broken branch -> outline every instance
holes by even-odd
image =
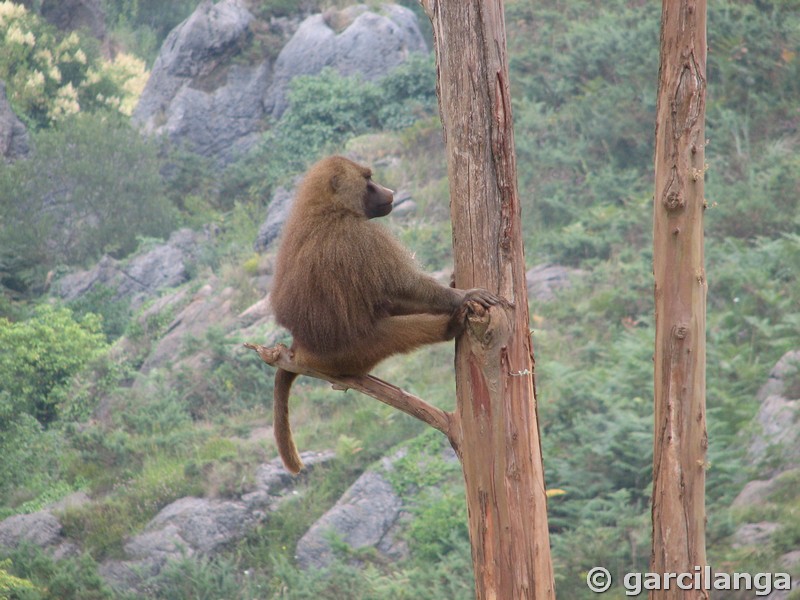
[[[264,362],[274,367],[327,381],[340,390],[354,389],[378,400],[426,423],[450,437],[451,414],[431,405],[420,398],[404,391],[396,386],[370,375],[362,376],[334,376],[311,369],[295,363],[288,348],[282,344],[270,347],[245,342],[245,347],[255,351]]]

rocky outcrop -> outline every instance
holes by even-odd
[[[352,485],[331,510],[315,523],[297,544],[296,557],[299,566],[304,569],[327,567],[334,558],[330,535],[334,533],[342,541],[354,549],[373,547],[380,551],[390,549],[393,542],[386,537],[399,516],[402,503],[389,482],[379,473],[371,471],[364,474]]]
[[[332,67],[346,77],[359,73],[369,80],[382,76],[401,63],[413,52],[427,52],[427,47],[419,29],[415,15],[409,10],[399,5],[383,5],[380,14],[371,11],[364,5],[351,6],[339,12],[312,15],[302,22],[297,31],[278,56],[275,64],[273,81],[266,99],[266,109],[274,118],[279,118],[287,108],[288,83],[296,76],[316,74],[326,67]]]
[[[179,310],[168,326],[166,334],[159,339],[139,371],[144,373],[168,363],[175,365],[184,353],[184,345],[187,339],[202,339],[210,326],[227,330],[236,317],[233,307],[234,290],[229,287],[221,288],[217,278],[213,278],[192,296],[188,303]],[[197,364],[208,357],[195,356],[192,366],[201,372],[204,364]],[[181,290],[175,304],[180,304],[185,296]],[[162,309],[157,306],[152,314],[158,314]],[[148,319],[146,313],[143,318]]]
[[[289,474],[279,458],[258,466],[250,492],[233,499],[223,499],[188,497],[179,499],[163,508],[145,527],[141,533],[130,538],[124,545],[124,559],[103,561],[99,570],[104,579],[117,590],[135,593],[152,578],[158,575],[169,561],[192,556],[211,556],[242,538],[256,525],[269,519],[269,514],[295,497],[293,490],[299,479]],[[12,516],[0,522],[0,550],[12,550],[23,544],[35,545],[57,559],[80,555],[80,548],[64,536],[58,514],[66,508],[87,503],[91,500],[82,492],[78,492],[39,512]],[[331,451],[321,452],[303,452],[301,457],[306,467],[305,475],[321,464],[331,461],[335,457]]]
[[[292,498],[291,490],[297,480],[284,469],[279,458],[259,467],[256,473],[254,489],[239,498],[230,500],[192,497],[182,498],[163,508],[147,525],[142,533],[131,538],[124,546],[125,559],[121,560],[109,560],[101,564],[100,573],[108,583],[118,590],[136,591],[150,578],[157,576],[169,561],[191,556],[210,556],[245,536],[254,526],[268,519],[270,513]],[[318,465],[329,461],[334,457],[332,452],[306,452],[301,456],[308,472]]]
[[[177,286],[189,280],[189,268],[195,260],[202,240],[207,239],[208,235],[187,229],[174,231],[168,241],[123,261],[119,261],[107,256],[103,257],[92,269],[71,273],[60,279],[54,287],[55,293],[65,300],[73,300],[85,294],[97,286],[106,286],[114,291],[113,300],[128,299],[133,309],[139,308],[145,301],[156,296],[164,289]]]
[[[46,511],[36,512],[37,513],[13,515],[0,523],[0,547],[7,548],[15,548],[22,543],[29,543],[41,547],[55,546],[61,539],[61,525],[57,518],[51,513]]]
[[[256,143],[268,117],[279,117],[286,110],[288,85],[298,75],[317,73],[330,65],[344,75],[360,73],[369,80],[384,75],[404,61],[411,52],[427,50],[415,17],[410,10],[391,4],[382,6],[379,14],[362,5],[310,16],[297,26],[290,23],[257,23],[243,0],[204,0],[190,17],[174,29],[165,40],[133,116],[144,131],[166,136],[174,142],[222,164],[227,163],[248,150]],[[268,30],[279,39],[284,36],[288,41],[275,59],[253,53],[254,29]],[[340,33],[333,29],[342,26]]]
[[[778,467],[769,467],[768,472],[772,474],[786,469],[800,466],[800,430],[796,425],[800,417],[800,350],[789,351],[779,360],[771,371],[768,380],[758,393],[758,400],[762,403],[756,418],[760,430],[753,436],[748,449],[748,455],[753,464],[763,464],[767,458]]]
[[[260,227],[254,245],[254,249],[259,252],[265,251],[279,235],[291,208],[294,195],[294,190],[288,190],[281,186],[276,189],[268,206],[265,220]]]
[[[765,522],[749,523],[740,526],[733,535],[732,548],[755,547],[762,546],[769,543],[771,537],[781,526],[777,523],[763,521]]]
[[[759,391],[757,397],[761,404],[756,419],[758,431],[752,436],[748,449],[748,457],[753,465],[759,467],[765,478],[748,482],[733,502],[734,514],[752,514],[755,507],[760,514],[770,514],[770,507],[777,507],[781,498],[791,497],[796,491],[798,477],[800,473],[800,434],[796,425],[800,415],[800,350],[786,352],[771,370],[767,381]],[[759,548],[770,544],[774,535],[781,532],[785,526],[785,522],[760,521],[740,524],[732,538],[732,547],[745,548],[757,552]],[[782,555],[779,560],[781,567],[790,571],[800,565],[800,551],[794,550]],[[788,592],[774,591],[768,598],[784,599],[788,597]],[[793,589],[798,588],[799,580],[793,580]]]
[[[5,82],[0,81],[0,156],[8,161],[12,161],[25,156],[30,152],[30,147],[29,136],[26,127],[13,111],[6,94],[6,89]]]
[[[55,513],[65,508],[80,505],[88,501],[88,497],[82,492],[76,492],[43,510],[28,514],[22,514],[14,515],[0,522],[0,550],[12,550],[23,544],[36,546],[50,553],[54,558],[58,559],[79,554],[79,549],[75,544],[63,536],[62,526]]]
[[[216,4],[209,0],[204,0],[189,18],[180,24],[168,35],[154,64],[147,84],[133,115],[134,120],[147,132],[166,135],[170,138],[205,156],[224,159],[234,152],[247,146],[249,137],[259,129],[264,112],[262,100],[269,82],[271,66],[266,61],[255,65],[231,64],[232,57],[239,54],[251,36],[250,25],[254,18],[241,0],[223,0]]]

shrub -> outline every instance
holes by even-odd
[[[83,264],[106,254],[119,258],[136,249],[138,236],[162,237],[170,232],[175,221],[174,211],[165,197],[155,145],[144,139],[122,119],[79,115],[35,135],[36,154],[0,170],[0,264],[6,265],[5,285],[25,291],[31,282],[44,280],[43,274],[59,265]]]
[[[14,414],[8,393],[0,392],[0,454],[3,458],[0,462],[0,506],[12,507],[26,501],[36,502],[37,497],[46,497],[49,492],[64,488],[60,478],[62,469],[61,462],[66,446],[63,436],[56,430],[44,430],[39,422],[28,414]],[[6,510],[0,519],[16,512],[28,512],[24,506]]]
[[[5,32],[0,41],[0,79],[7,83],[10,102],[24,120],[37,127],[47,126],[83,111],[109,110],[129,115],[147,79],[143,61],[121,52],[114,61],[108,62],[101,57],[99,46],[94,40],[82,40],[78,33],[72,32],[65,36],[22,5],[3,0],[0,4],[0,30]]]
[[[23,594],[32,592],[37,589],[29,580],[20,578],[10,574],[7,569],[11,567],[11,561],[7,559],[0,562],[0,600],[10,600],[11,597],[16,598]]]
[[[18,590],[19,594],[10,597],[21,600],[109,600],[114,596],[99,575],[97,565],[91,557],[85,554],[77,557],[63,558],[57,561],[39,548],[30,546],[22,546],[10,553],[8,565],[9,572],[32,583],[32,588]]]
[[[6,392],[6,402],[11,403],[2,411],[9,415],[24,413],[32,416],[45,425],[56,419],[58,404],[66,385],[72,376],[106,348],[105,338],[100,329],[100,319],[89,313],[80,321],[76,321],[69,309],[43,305],[37,308],[30,319],[16,323],[0,318],[0,388]]]

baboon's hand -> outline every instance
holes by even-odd
[[[474,288],[465,291],[465,294],[463,300],[463,305],[471,301],[476,302],[485,308],[501,303],[501,299],[487,290],[480,288]]]

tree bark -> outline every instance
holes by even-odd
[[[513,306],[491,308],[488,315],[473,315],[469,334],[459,338],[456,348],[457,406],[448,436],[462,461],[465,480],[477,599],[551,599],[555,597],[546,509],[546,500],[535,391],[533,354],[530,335],[507,62],[503,0],[422,0],[432,22],[438,75],[437,84],[447,155],[455,261],[455,285],[460,288],[484,287],[508,299]]]
[[[703,228],[704,198],[704,127],[706,76],[706,0],[663,0],[661,32],[661,55],[655,143],[654,256],[656,339],[654,361],[655,411],[651,571],[658,573],[690,573],[706,564],[704,493],[707,445],[705,397],[705,338],[706,282],[704,266]],[[672,589],[650,592],[650,598],[709,598],[705,590],[682,590],[673,585]]]

